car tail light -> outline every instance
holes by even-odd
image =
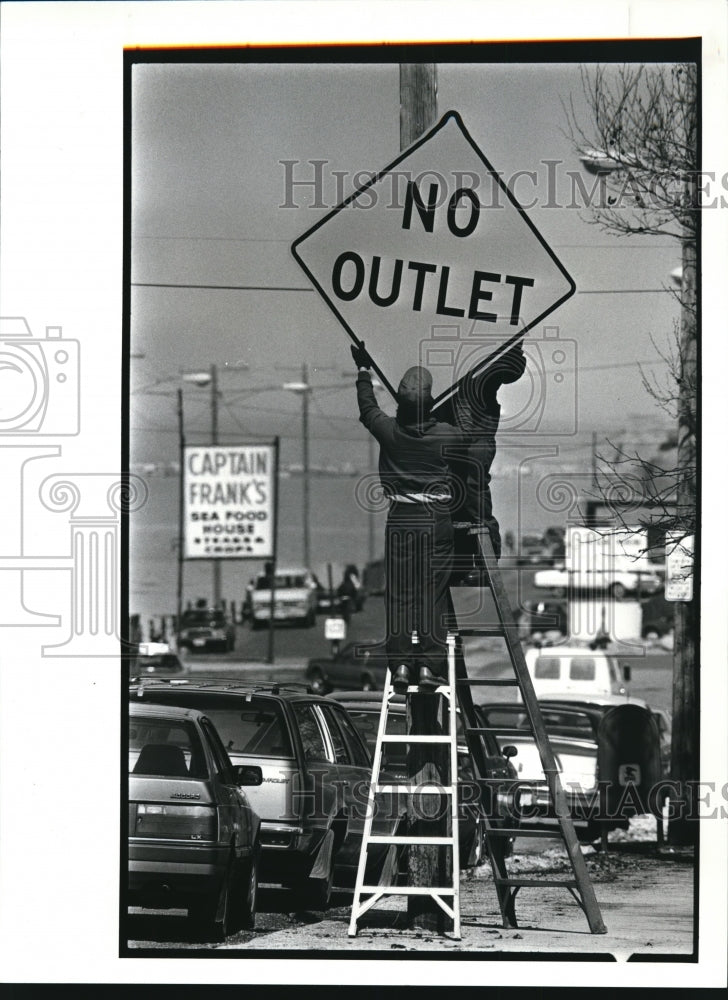
[[[215,808],[196,805],[177,805],[154,803],[138,803],[135,836],[152,838],[157,837],[168,839],[200,841],[215,841],[217,836],[217,817]]]

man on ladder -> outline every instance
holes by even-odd
[[[434,690],[446,676],[446,635],[444,625],[447,609],[448,588],[453,564],[453,531],[450,507],[452,500],[451,474],[445,454],[456,447],[467,448],[471,438],[467,399],[458,410],[459,428],[432,418],[432,377],[425,367],[411,367],[404,375],[397,390],[397,417],[388,417],[377,405],[370,374],[371,361],[363,343],[350,349],[358,368],[357,391],[360,420],[380,444],[379,470],[382,486],[390,502],[385,545],[386,586],[386,646],[395,692],[406,692],[408,685],[418,683],[422,689]],[[413,639],[416,635],[418,650],[413,655]]]

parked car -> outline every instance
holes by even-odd
[[[343,706],[298,688],[254,687],[237,682],[216,682],[188,684],[143,683],[131,696],[147,703],[196,708],[212,720],[234,765],[256,764],[262,768],[262,784],[248,790],[251,803],[261,819],[261,881],[296,889],[305,905],[315,909],[326,909],[333,886],[348,887],[354,884],[359,857],[372,764],[369,751]],[[404,813],[396,796],[384,797],[372,831],[389,836],[399,829]],[[372,866],[367,876],[376,879],[397,864],[399,850],[383,843],[370,852]]]
[[[542,564],[551,562],[551,551],[549,546],[540,534],[528,533],[521,536],[517,561],[518,564]]]
[[[316,586],[313,575],[309,569],[302,567],[276,569],[274,584],[274,622],[296,622],[312,628],[315,624],[317,601]],[[271,612],[271,577],[264,572],[257,576],[250,597],[250,611],[251,627],[256,630],[269,624]]]
[[[555,567],[537,571],[534,575],[534,587],[550,589],[555,596],[564,596],[568,593],[597,590],[605,591],[616,600],[621,600],[626,597],[654,593],[663,586],[663,577],[656,571],[616,571],[572,572],[563,567]]]
[[[562,692],[571,692],[584,698],[613,694],[625,694],[627,680],[618,659],[605,651],[575,646],[555,645],[541,648],[536,647],[526,650],[525,659],[536,695],[540,699]]]
[[[568,634],[567,619],[567,606],[565,601],[543,601],[525,600],[522,605],[522,611],[518,618],[519,635],[520,639],[528,639],[536,635],[558,634],[564,636]]]
[[[241,786],[251,787],[262,782],[262,771],[257,765],[234,768],[208,716],[192,709],[131,702],[129,716],[128,905],[157,908],[187,907],[189,916],[206,936],[220,941],[235,927],[253,928],[256,916],[260,844],[260,821]]]
[[[480,796],[459,806],[459,839],[461,868],[476,867],[485,860],[485,828],[483,812],[487,802]],[[334,692],[328,696],[344,706],[373,755],[375,748],[382,703],[381,696],[371,692]],[[491,734],[481,734],[490,777],[503,779],[503,789],[495,789],[494,793],[496,797],[500,794],[503,803],[509,793],[507,784],[517,778],[516,771]],[[382,768],[400,782],[408,782],[406,744],[389,743],[383,745]],[[387,733],[391,735],[403,735],[407,733],[406,696],[394,694],[389,704]],[[459,726],[458,749],[458,782],[474,787],[476,777],[471,755]]]
[[[309,659],[306,672],[307,681],[316,693],[325,694],[333,689],[374,691],[383,689],[386,677],[387,663],[385,644],[380,640],[361,640],[344,645],[336,656],[328,657],[316,657]]]
[[[581,700],[567,696],[539,700],[539,707],[577,834],[583,839],[591,840],[599,833],[599,783],[611,780],[601,772],[599,764],[600,741],[607,740],[603,726],[606,714],[637,708],[653,718],[660,733],[660,772],[662,777],[669,776],[669,751],[665,757],[665,746],[669,746],[669,713],[652,710],[644,700],[615,695],[593,700]],[[554,827],[556,820],[540,757],[524,705],[516,702],[483,704],[475,707],[483,725],[506,730],[503,735],[495,734],[500,747],[510,744],[518,750],[512,759],[520,779],[534,780],[532,807],[521,811],[521,824],[527,828]],[[624,810],[600,819],[611,827],[627,828],[632,800],[626,796]],[[523,736],[514,733],[513,729],[523,729]],[[607,725],[615,719],[613,713]]]
[[[629,703],[636,704],[649,709],[656,720],[659,736],[662,775],[669,778],[670,772],[672,729],[672,715],[670,711],[661,707],[649,706],[644,700],[628,695],[619,694],[584,697],[576,693],[570,692],[556,692],[547,698],[541,699],[541,703],[550,707],[563,705],[596,713],[600,718],[608,708]]]
[[[183,612],[180,623],[181,627],[178,642],[179,647],[188,649],[195,652],[206,651],[211,648],[225,652],[234,650],[236,636],[235,627],[223,610],[208,608],[195,608]]]
[[[154,675],[159,676],[180,676],[185,674],[186,668],[177,654],[171,651],[167,643],[139,643],[138,652],[129,660],[129,678]]]

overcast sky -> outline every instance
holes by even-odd
[[[177,456],[176,392],[181,372],[220,368],[220,441],[280,437],[283,467],[301,463],[300,397],[279,388],[299,375],[304,360],[311,370],[311,464],[368,471],[368,438],[357,421],[349,337],[291,254],[291,244],[373,172],[381,170],[399,156],[399,65],[371,64],[135,64],[132,74],[132,353],[131,462],[167,467]],[[679,262],[679,247],[665,238],[617,239],[588,224],[573,203],[569,170],[591,184],[567,135],[563,104],[572,100],[580,123],[588,124],[578,64],[437,64],[438,116],[457,110],[476,145],[526,206],[530,218],[574,280],[578,292],[544,321],[565,345],[560,365],[541,348],[543,372],[536,371],[538,350],[532,351],[526,378],[500,392],[503,413],[493,494],[504,528],[520,531],[561,520],[537,500],[535,476],[525,491],[517,468],[529,454],[548,454],[538,473],[563,470],[590,475],[593,431],[601,446],[607,437],[651,454],[669,422],[642,387],[639,365],[665,372],[652,340],[666,345],[678,312],[674,296],[660,291]],[[315,485],[312,512],[313,546],[319,561],[365,558],[366,519],[353,508],[351,480]],[[135,522],[137,558],[151,557],[146,583],[155,588],[161,554],[153,549],[161,536],[173,538],[176,507],[170,480],[165,488],[151,476],[152,500]],[[281,549],[289,560],[300,558],[300,481],[284,483]],[[209,440],[210,392],[185,386],[185,423],[189,442]],[[294,160],[294,180],[313,178],[312,160],[322,161],[323,207],[315,207],[312,188],[295,187],[291,209],[285,162]],[[255,290],[147,287],[152,284],[257,286]],[[174,571],[170,543],[164,542],[170,580]],[[528,334],[537,342],[543,337],[543,323]],[[224,371],[245,363],[248,371]],[[536,404],[546,388],[543,412]]]
[[[250,372],[222,376],[221,390],[231,398],[245,388],[283,381],[275,365],[308,362],[317,373],[316,384],[336,382],[351,365],[347,335],[291,256],[290,244],[326,212],[310,206],[311,190],[295,188],[296,209],[286,208],[286,160],[297,160],[295,179],[313,176],[312,160],[323,160],[324,199],[330,209],[337,202],[337,171],[348,195],[358,171],[379,171],[399,154],[399,78],[397,65],[163,65],[136,65],[133,72],[133,281],[148,283],[245,285],[296,288],[302,291],[230,291],[134,287],[131,349],[146,356],[133,366],[134,388],[177,375],[180,370],[249,363]],[[528,214],[576,282],[577,294],[548,319],[578,350],[578,426],[584,431],[621,429],[629,416],[639,414],[653,424],[660,419],[641,387],[637,362],[658,361],[650,337],[668,336],[677,306],[669,294],[642,293],[669,283],[669,273],[679,262],[679,248],[666,239],[617,239],[587,225],[575,208],[545,208],[549,190],[547,160],[556,160],[557,199],[568,205],[572,195],[567,171],[580,171],[580,163],[563,131],[566,124],[561,102],[574,99],[580,120],[587,120],[577,65],[439,65],[438,70],[438,114],[455,109],[486,156],[525,202],[538,201]],[[299,410],[295,396],[269,393],[250,399],[248,403],[276,411],[266,421],[239,398],[233,404],[239,420],[259,433],[286,433],[279,413]],[[353,413],[353,395],[331,392],[318,396],[321,410],[332,416]],[[158,457],[158,440],[147,436],[138,442],[139,455],[150,462]],[[515,387],[501,397],[516,411],[522,402]],[[535,180],[517,172],[537,171]]]

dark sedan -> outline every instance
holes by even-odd
[[[483,813],[484,799],[478,797],[459,806],[459,836],[461,864],[463,868],[477,866],[483,862],[485,826]],[[342,704],[373,755],[375,748],[382,703],[381,696],[368,692],[333,692],[328,696]],[[481,734],[489,777],[503,779],[502,805],[511,801],[512,795],[506,788],[516,777],[516,771],[491,734]],[[408,778],[406,744],[390,743],[384,745],[382,768],[397,781],[406,782]],[[476,776],[471,755],[466,745],[464,733],[458,726],[458,782],[471,788],[475,787]],[[405,696],[393,695],[389,704],[387,731],[389,735],[405,735],[407,725]]]
[[[324,694],[333,690],[353,690],[374,691],[383,689],[386,677],[387,661],[384,643],[376,640],[362,640],[345,645],[335,657],[316,657],[309,660],[306,673],[306,679],[315,693]]]

